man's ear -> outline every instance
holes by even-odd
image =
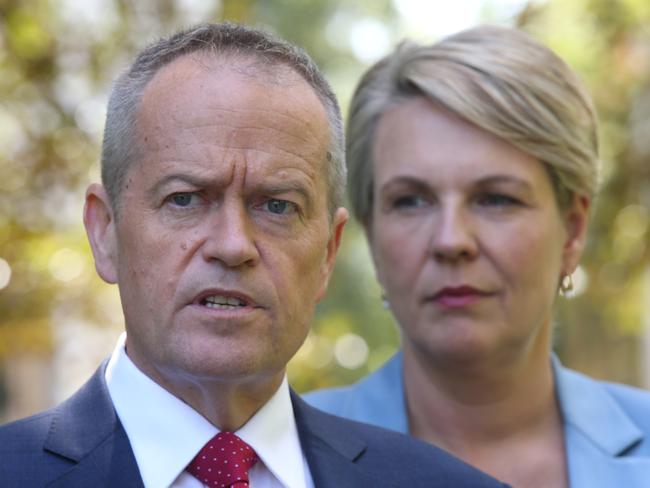
[[[586,244],[587,227],[591,202],[589,196],[579,195],[575,195],[569,208],[564,212],[567,232],[567,236],[563,249],[563,259],[562,276],[567,275],[572,273],[576,268]]]
[[[106,191],[102,185],[96,183],[90,185],[86,192],[83,220],[89,242],[93,253],[96,269],[101,278],[108,283],[117,284],[117,245],[114,215]]]
[[[331,232],[329,240],[327,244],[327,253],[323,265],[323,282],[316,298],[318,302],[323,299],[326,293],[329,281],[334,268],[336,256],[340,246],[343,229],[349,218],[348,212],[345,208],[341,207],[336,210],[331,222]]]

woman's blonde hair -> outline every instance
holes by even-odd
[[[597,117],[590,97],[578,77],[557,55],[525,33],[515,29],[491,26],[479,26],[448,37],[432,45],[419,45],[404,41],[390,54],[374,65],[362,78],[352,99],[347,130],[348,191],[353,212],[360,222],[369,223],[373,199],[373,142],[379,119],[391,107],[413,97],[423,97],[443,106],[460,117],[503,139],[536,158],[546,166],[554,186],[559,204],[564,209],[576,194],[593,197],[597,189],[598,151]]]

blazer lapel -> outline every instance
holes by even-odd
[[[391,486],[383,483],[356,463],[364,454],[367,448],[366,443],[356,437],[344,428],[333,418],[308,405],[293,392],[291,392],[293,407],[302,447],[308,462],[314,485],[320,488],[350,488],[366,486]]]
[[[571,486],[624,486],[628,488],[647,486],[650,469],[650,458],[626,454],[644,439],[644,434],[618,403],[601,384],[581,374],[563,367],[557,358],[553,357],[552,361],[558,398],[565,425],[565,441],[568,458],[569,475]]]
[[[48,485],[55,487],[91,486],[105,486],[144,487],[138,469],[127,435],[115,413],[104,379],[104,363],[86,384],[72,397],[55,409],[49,431],[44,443],[44,450],[71,460],[71,469]]]

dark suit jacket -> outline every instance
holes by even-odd
[[[104,366],[74,395],[52,410],[0,427],[0,486],[4,488],[63,487],[105,487],[118,488],[143,487],[137,464],[127,436],[114,410],[104,378]],[[326,414],[309,406],[292,392],[292,398],[300,439],[316,488],[427,487],[475,487],[486,488],[504,486],[441,450],[398,434]]]

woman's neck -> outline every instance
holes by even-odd
[[[566,468],[561,417],[554,392],[554,383],[548,347],[540,347],[538,351],[531,351],[524,357],[506,359],[496,358],[464,363],[434,363],[404,344],[404,384],[410,433],[416,437],[441,447],[498,478],[517,486],[534,486],[527,482],[543,472],[555,483],[548,486],[566,486]]]
[[[448,442],[460,437],[475,442],[488,442],[492,439],[501,439],[509,434],[539,423],[556,409],[552,372],[548,353],[516,362],[489,361],[475,362],[470,365],[433,363],[404,344],[404,383],[411,430],[438,437],[449,437]]]

